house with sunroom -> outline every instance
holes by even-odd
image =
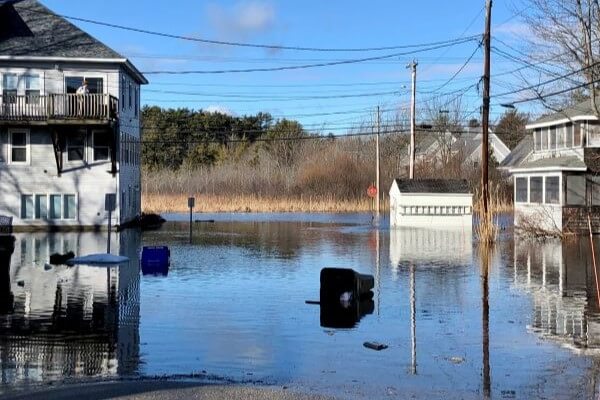
[[[595,232],[600,232],[600,144],[600,123],[592,108],[591,102],[587,100],[567,109],[542,117],[526,126],[533,140],[533,150],[517,163],[510,166],[509,170],[514,180],[515,228],[533,227],[556,232],[580,232],[588,230],[588,213],[592,221],[592,227]]]
[[[140,87],[148,82],[130,61],[35,0],[0,0],[0,215],[11,217],[15,227],[55,228],[60,227],[100,227],[106,225],[105,194],[116,194],[118,200],[112,223],[118,226],[140,215]]]

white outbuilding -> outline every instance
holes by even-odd
[[[391,228],[410,227],[451,227],[461,229],[472,229],[473,195],[466,180],[455,180],[435,179],[413,180],[395,179],[389,192],[390,198],[390,224]]]

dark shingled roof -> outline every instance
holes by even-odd
[[[585,100],[571,107],[566,108],[558,112],[549,115],[543,116],[538,119],[534,121],[534,124],[545,123],[553,122],[563,120],[566,118],[573,118],[579,116],[592,116],[595,114],[592,108],[591,101],[589,100]],[[600,98],[597,99],[600,101]]]
[[[467,180],[428,179],[413,180],[405,179],[396,179],[395,181],[401,193],[443,193],[447,194],[458,193],[471,193]]]
[[[77,58],[99,58],[104,59],[125,58],[116,52],[63,18],[57,15],[36,0],[0,1],[0,56],[64,57]]]

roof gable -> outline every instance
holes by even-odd
[[[56,14],[35,0],[0,2],[0,56],[60,57],[76,58],[113,59],[123,59],[121,55],[90,35]]]

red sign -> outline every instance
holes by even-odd
[[[367,190],[367,195],[372,198],[375,198],[377,195],[377,188],[374,186],[372,185],[371,184]]]

